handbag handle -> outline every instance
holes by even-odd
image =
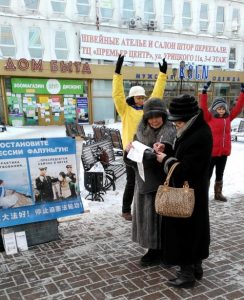
[[[170,179],[173,172],[175,168],[178,164],[181,164],[179,162],[175,162],[171,167],[167,175],[166,179],[164,183],[164,185],[167,185],[168,187]]]

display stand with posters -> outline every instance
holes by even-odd
[[[84,212],[83,205],[80,197],[79,188],[78,172],[76,161],[76,141],[68,137],[62,138],[49,138],[29,139],[5,140],[0,142],[0,227],[2,228],[24,224],[40,222],[52,220],[62,217],[79,214]]]

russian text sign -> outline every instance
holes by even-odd
[[[117,60],[119,53],[124,54],[127,61],[150,62],[159,62],[164,56],[168,63],[177,64],[181,61],[189,62],[199,65],[205,64],[215,66],[226,66],[228,62],[229,49],[229,45],[224,43],[208,42],[196,39],[190,41],[189,39],[182,39],[152,35],[131,35],[108,32],[81,30],[80,33],[80,58],[112,60]]]
[[[62,138],[32,139],[6,140],[0,141],[0,227],[5,227],[22,224],[54,219],[84,212],[83,207],[79,193],[79,186],[77,181],[76,152],[75,140],[67,137]]]

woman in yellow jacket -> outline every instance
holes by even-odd
[[[143,115],[143,106],[146,96],[144,87],[139,86],[135,86],[131,87],[127,99],[124,92],[123,80],[123,76],[121,74],[121,70],[123,63],[124,59],[124,55],[119,55],[118,59],[116,64],[115,73],[113,77],[113,86],[112,95],[116,109],[121,119],[122,123],[122,136],[123,148],[125,149],[128,144],[133,141],[134,136],[136,132],[138,125]],[[130,221],[132,220],[131,209],[131,205],[133,200],[135,181],[135,174],[133,168],[129,166],[126,166],[126,184],[123,197],[122,210],[122,215],[126,220]],[[167,71],[167,63],[164,58],[162,64],[159,63],[159,73],[152,93],[151,98],[153,97],[162,99],[164,93],[167,77],[166,73]]]

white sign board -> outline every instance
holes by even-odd
[[[80,58],[97,59],[101,59],[115,61],[120,53],[125,55],[125,61],[146,62],[158,62],[165,58],[168,63],[177,64],[181,61],[188,63],[200,65],[227,66],[229,54],[229,45],[226,43],[208,42],[195,38],[191,40],[189,39],[180,39],[169,36],[170,37],[165,37],[153,35],[132,35],[109,32],[82,30],[80,32]]]

